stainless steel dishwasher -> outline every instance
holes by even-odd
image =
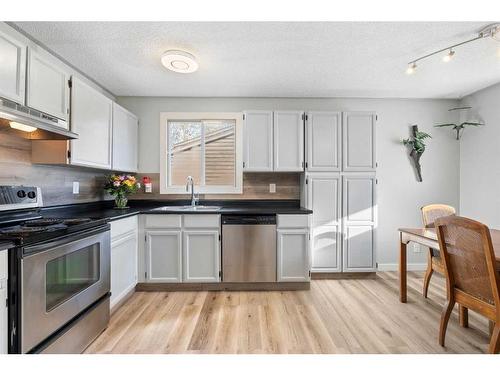
[[[222,218],[222,278],[224,282],[276,282],[276,256],[277,252],[276,235],[276,215],[223,215]]]

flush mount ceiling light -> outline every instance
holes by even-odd
[[[494,23],[486,26],[478,32],[477,36],[471,39],[469,39],[453,45],[425,55],[413,60],[408,63],[408,67],[406,71],[407,74],[413,74],[415,71],[417,62],[428,58],[437,54],[439,54],[445,51],[449,52],[442,58],[443,62],[448,62],[452,59],[455,54],[454,48],[485,38],[490,37],[495,40],[500,41],[500,23]]]
[[[198,68],[198,64],[195,57],[191,54],[187,52],[178,50],[168,50],[162,55],[161,60],[162,64],[168,69],[175,72],[180,73],[190,73],[195,72]]]

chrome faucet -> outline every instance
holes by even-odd
[[[195,197],[194,188],[194,181],[192,177],[193,176],[188,176],[187,179],[186,187],[186,191],[189,192],[189,187],[191,187],[191,207],[196,207],[196,203],[200,199]]]

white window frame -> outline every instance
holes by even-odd
[[[160,194],[187,194],[185,185],[179,186],[168,186],[168,173],[167,168],[170,164],[170,156],[168,152],[168,121],[191,121],[195,122],[205,120],[228,120],[235,121],[235,149],[236,153],[235,158],[235,186],[203,186],[195,185],[195,192],[203,194],[242,194],[243,190],[243,112],[160,112]]]

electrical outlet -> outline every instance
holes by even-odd
[[[276,184],[272,183],[273,184],[269,184],[269,192],[272,193],[276,193]]]
[[[73,194],[79,194],[79,183],[78,181],[74,181],[73,184]]]

